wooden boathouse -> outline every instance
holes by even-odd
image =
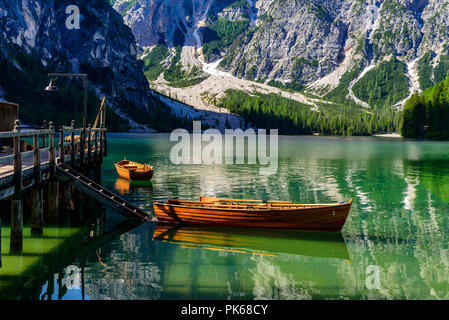
[[[6,125],[0,133],[0,141],[12,141],[11,146],[7,143],[3,144],[0,153],[0,213],[11,214],[11,224],[10,243],[11,249],[20,251],[22,247],[23,235],[24,207],[29,211],[31,228],[33,232],[42,232],[44,225],[44,213],[50,219],[58,218],[62,206],[69,206],[72,191],[76,190],[125,216],[129,218],[136,218],[146,221],[156,219],[101,186],[101,165],[108,152],[107,131],[105,126],[106,112],[105,107],[100,113],[100,123],[99,128],[92,128],[90,124],[87,129],[75,127],[75,120],[68,126],[62,126],[56,131],[53,122],[44,123],[41,129],[22,130],[20,120],[14,120],[10,127]],[[0,120],[11,121],[11,116]],[[15,104],[7,104],[9,108]],[[32,205],[25,206],[25,202]]]

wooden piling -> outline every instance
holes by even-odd
[[[33,143],[34,155],[33,159],[34,169],[34,181],[35,185],[31,192],[31,202],[32,200],[31,209],[31,222],[30,220],[31,228],[32,233],[42,233],[43,227],[43,190],[41,182],[41,162],[39,145],[38,140],[39,138],[36,134],[33,138]]]
[[[42,186],[36,186],[31,191],[31,198],[32,202],[31,211],[31,217],[30,222],[31,226],[31,230],[33,234],[41,234],[43,230],[43,191]]]
[[[60,183],[62,182],[59,183],[60,187],[60,192],[61,196],[60,209],[65,210],[70,210],[72,209],[71,204],[72,194],[71,196],[72,191],[71,189],[71,185],[66,183]]]
[[[21,251],[23,244],[23,197],[22,174],[22,162],[20,150],[20,143],[21,139],[19,134],[13,138],[14,162],[14,191],[15,193],[13,198],[11,201],[11,223],[10,246],[13,251]],[[20,121],[16,119],[15,124],[14,132],[20,133]]]
[[[47,194],[48,212],[48,216],[52,218],[57,218],[59,214],[59,185],[58,181],[54,180],[50,180],[48,181]]]
[[[54,145],[54,131],[53,122],[50,122],[49,154],[50,160],[50,179],[47,185],[47,206],[48,216],[54,218],[58,217],[59,211],[59,199],[58,194],[59,188],[58,183],[56,180],[56,153]],[[59,151],[59,160],[64,162],[64,143],[63,141],[63,147]],[[61,140],[64,141],[64,133],[62,133],[59,139],[59,145],[61,145]]]

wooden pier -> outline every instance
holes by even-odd
[[[138,208],[101,187],[101,166],[103,158],[107,156],[107,130],[104,126],[105,115],[101,112],[100,128],[76,128],[73,120],[70,126],[61,126],[57,132],[52,122],[45,124],[41,129],[31,130],[21,130],[19,119],[14,122],[14,131],[0,132],[0,139],[13,139],[12,147],[4,147],[0,155],[0,213],[11,214],[11,233],[10,240],[11,248],[20,251],[22,247],[23,235],[24,205],[28,204],[30,219],[32,231],[37,233],[42,232],[44,221],[44,208],[47,219],[57,219],[62,209],[72,207],[75,196],[86,195],[113,209],[128,218],[136,218],[146,221],[154,219]]]

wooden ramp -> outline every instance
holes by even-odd
[[[90,196],[104,205],[111,208],[124,216],[128,218],[137,218],[146,221],[157,222],[157,217],[150,215],[137,207],[111,192],[102,186],[89,179],[70,167],[63,165],[58,165],[56,173],[57,178],[64,182],[69,183],[82,192]]]

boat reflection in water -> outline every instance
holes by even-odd
[[[152,190],[153,186],[151,181],[141,181],[135,180],[137,181],[132,181],[121,178],[117,178],[117,179],[114,185],[115,190],[117,190],[121,195],[125,195],[130,193],[134,190],[140,188],[145,188],[149,190]]]
[[[297,255],[324,258],[335,258],[349,260],[349,255],[343,238],[340,233],[326,233],[289,230],[247,229],[240,229],[225,227],[206,227],[166,224],[159,223],[154,231],[153,240],[179,244],[184,248],[189,248],[204,249],[228,252],[256,254],[262,255],[275,256],[282,254]]]

